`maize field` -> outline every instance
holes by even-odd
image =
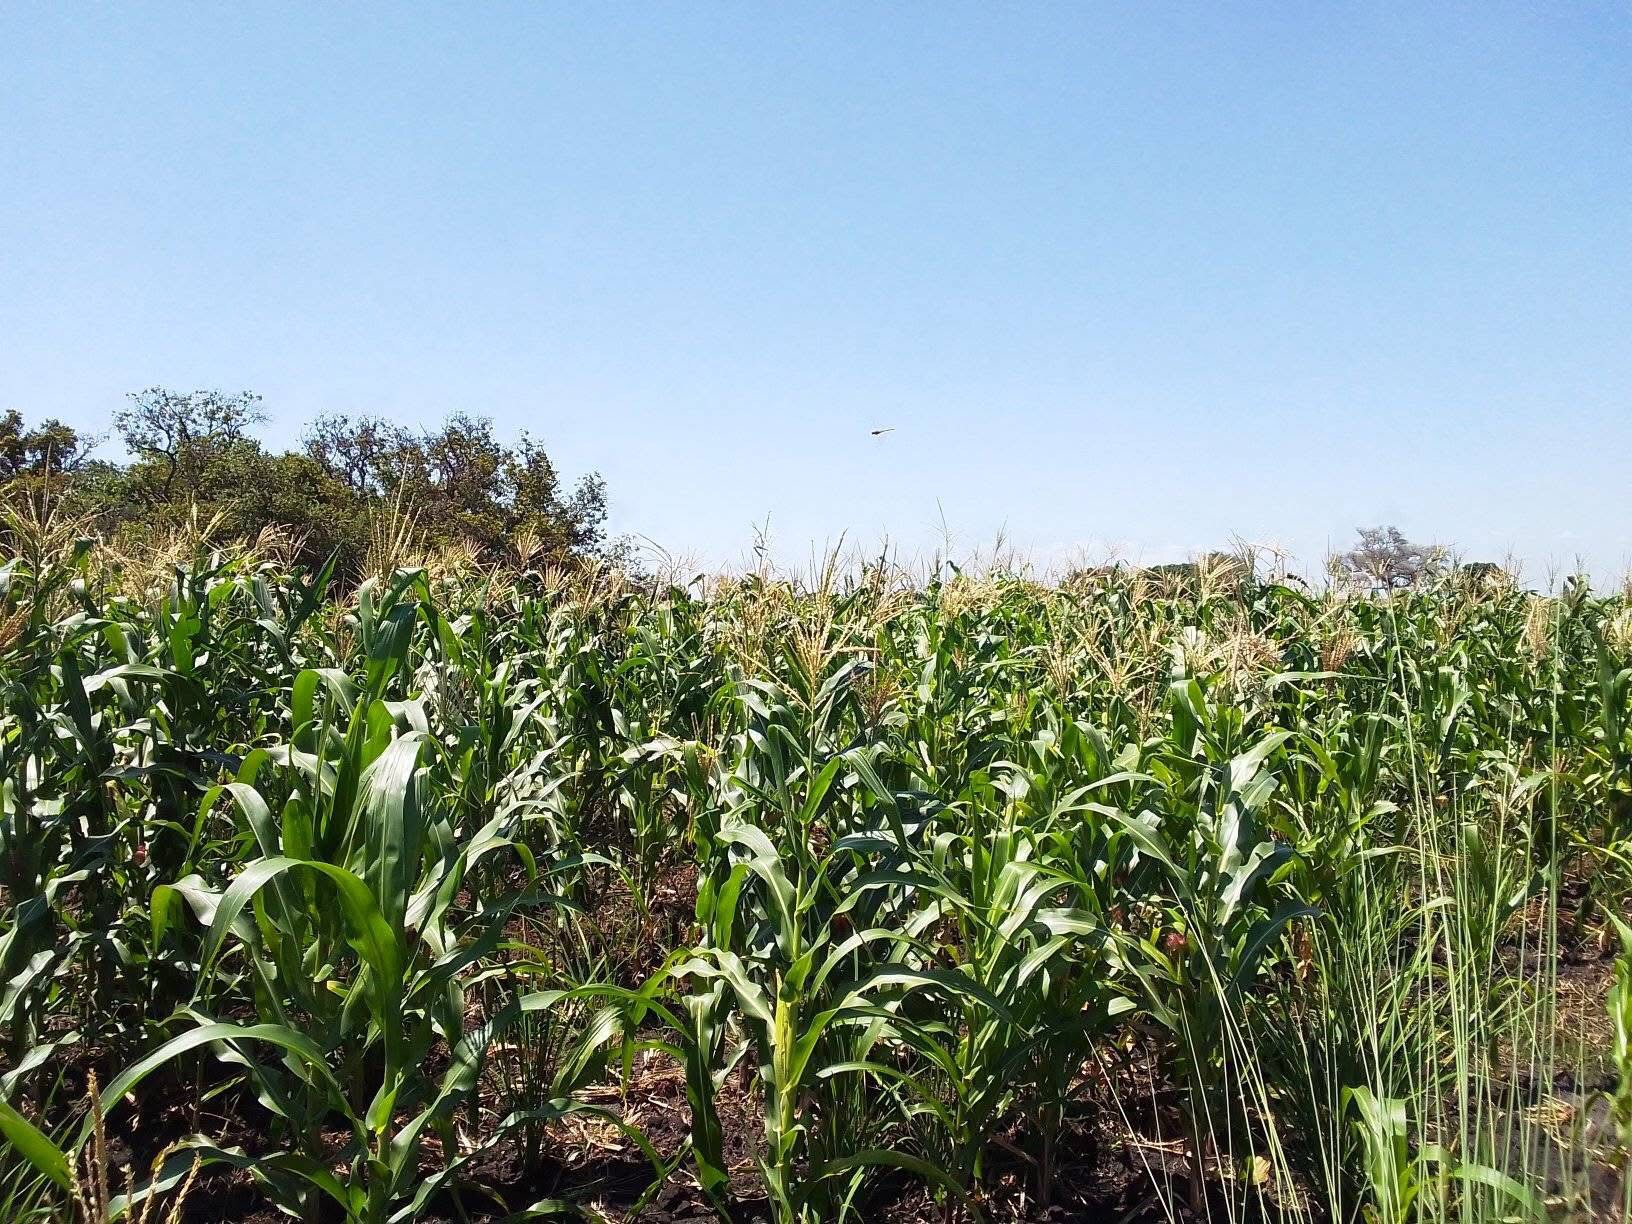
[[[883,565],[672,584],[597,572],[404,565],[352,586],[251,549],[201,547],[141,576],[109,565],[89,541],[18,534],[0,573],[0,1215],[12,1220],[488,1221],[538,1219],[771,1222],[1156,1220],[1463,1221],[1623,1218],[1632,1114],[1632,603],[1574,580],[1543,596],[1498,576],[1454,574],[1386,597],[1327,590],[1240,570],[1165,577],[1119,567],[1049,584],[943,566],[915,579]]]

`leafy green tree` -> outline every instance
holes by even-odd
[[[319,417],[308,430],[305,440],[305,453],[360,496],[380,495],[393,487],[397,463],[395,457],[409,435],[404,430],[378,417],[348,417],[344,414],[328,413]]]
[[[19,411],[10,410],[0,416],[0,509],[10,515],[20,513],[23,520],[38,523],[53,517],[84,518],[117,496],[110,490],[118,475],[113,466],[89,458],[98,439],[83,434],[52,418],[35,427],[28,427]],[[0,536],[10,535],[10,522],[0,529]]]
[[[209,473],[209,468],[236,446],[246,443],[245,430],[266,419],[259,406],[262,397],[250,392],[231,394],[210,390],[179,392],[160,387],[152,387],[129,395],[130,406],[115,414],[115,426],[127,449],[138,458],[131,475],[144,478],[139,487],[140,495],[147,501],[167,501],[190,491],[196,495]]]
[[[0,416],[0,497],[9,502],[44,494],[127,540],[162,534],[198,511],[233,535],[249,539],[272,526],[293,539],[301,561],[315,565],[335,555],[341,575],[358,575],[381,521],[405,517],[425,545],[467,548],[489,563],[517,559],[520,540],[530,555],[561,559],[601,549],[606,511],[605,483],[593,473],[567,489],[543,447],[525,435],[514,447],[499,440],[489,419],[455,413],[441,427],[419,433],[378,418],[327,414],[316,420],[298,451],[271,452],[249,433],[264,417],[258,394],[152,387],[132,395],[113,423],[130,457],[124,465],[90,460],[96,441],[53,419],[31,429],[17,411]]]
[[[603,543],[606,512],[605,484],[597,474],[584,477],[570,490],[565,489],[554,465],[540,445],[524,435],[514,448],[497,440],[491,420],[462,413],[451,416],[439,429],[417,433],[375,418],[321,417],[306,438],[306,452],[334,478],[361,497],[385,501],[411,512],[420,531],[435,543],[461,543],[494,560],[509,554],[518,535],[526,532],[543,554],[560,556],[591,551]]]
[[[59,475],[74,471],[84,463],[95,440],[83,438],[72,427],[52,418],[32,429],[26,428],[21,413],[9,409],[0,419],[0,481],[9,481],[29,475],[40,476]]]
[[[367,552],[370,538],[372,501],[347,487],[310,456],[300,452],[268,453],[251,444],[227,451],[214,469],[235,492],[217,505],[226,529],[235,536],[251,538],[267,527],[280,528],[295,544],[298,559],[309,565],[317,565],[335,554],[341,573],[355,573]]]

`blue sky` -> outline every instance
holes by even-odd
[[[1519,552],[1535,573],[1580,556],[1605,580],[1632,561],[1632,10],[1623,5],[478,5],[77,6],[12,2],[0,10],[0,407],[102,427],[128,390],[152,384],[259,390],[273,416],[267,439],[290,443],[317,411],[342,408],[425,424],[462,409],[541,436],[566,471],[601,470],[611,487],[614,525],[710,564],[738,559],[766,518],[778,553],[793,560],[842,533],[869,545],[886,532],[905,550],[988,543],[999,530],[1042,561],[1085,547],[1161,561],[1238,535],[1281,542],[1309,561],[1375,521],[1485,557]]]

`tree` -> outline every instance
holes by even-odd
[[[251,539],[268,526],[284,530],[302,563],[318,564],[335,554],[340,574],[355,577],[363,563],[380,517],[402,511],[412,517],[418,539],[432,548],[452,545],[492,562],[514,561],[519,553],[559,560],[599,549],[606,512],[605,484],[593,473],[567,491],[544,448],[524,435],[514,447],[499,440],[489,419],[457,413],[436,429],[419,433],[376,418],[328,414],[315,421],[301,450],[272,453],[248,433],[263,418],[259,395],[152,388],[131,395],[114,423],[132,458],[124,465],[88,461],[93,440],[54,420],[30,429],[17,411],[0,415],[0,492],[8,502],[46,498],[127,541],[164,535],[196,510],[220,522],[227,533]]]
[[[1214,550],[1199,555],[1188,561],[1154,565],[1145,568],[1148,574],[1172,584],[1178,589],[1193,592],[1200,592],[1205,588],[1214,589],[1237,586],[1254,576],[1250,561],[1238,554]]]
[[[157,469],[148,492],[151,499],[168,501],[179,492],[198,487],[204,470],[235,444],[245,440],[245,429],[264,420],[260,396],[248,391],[232,394],[207,389],[184,393],[160,387],[152,387],[129,395],[130,406],[115,414],[115,426],[128,450]]]
[[[408,432],[378,417],[350,418],[340,413],[327,413],[317,418],[305,436],[305,452],[359,495],[381,495],[394,486],[399,452],[409,440]]]
[[[568,495],[564,493],[555,467],[539,445],[524,433],[510,462],[510,479],[514,488],[514,511],[519,523],[528,525],[540,533],[539,542],[544,552],[560,554],[592,550],[603,543],[607,504],[605,481],[597,472],[581,477]]]
[[[89,458],[98,441],[53,418],[29,429],[20,413],[11,409],[0,416],[0,509],[23,511],[26,518],[39,522],[62,515],[62,522],[91,516],[104,499],[83,497],[87,490],[105,490],[114,467]]]
[[[10,481],[19,477],[61,475],[75,470],[83,464],[96,439],[83,438],[72,427],[52,418],[32,429],[26,429],[20,412],[9,410],[0,418],[0,481]]]
[[[1393,526],[1360,529],[1358,544],[1337,559],[1338,570],[1358,587],[1390,591],[1410,588],[1442,568],[1445,556],[1443,548],[1411,543]]]
[[[431,543],[458,543],[493,561],[510,555],[518,535],[525,533],[540,554],[557,557],[589,551],[601,544],[606,514],[606,492],[600,476],[591,473],[566,492],[554,465],[541,446],[525,434],[514,448],[499,442],[490,419],[455,413],[439,428],[418,434],[368,416],[354,419],[332,414],[319,419],[306,437],[306,453],[336,480],[361,496],[404,507],[413,514],[417,528]]]
[[[280,528],[295,544],[294,555],[303,563],[315,567],[334,554],[341,574],[354,573],[365,555],[370,541],[370,499],[352,490],[310,455],[296,451],[270,455],[257,447],[242,447],[231,450],[218,466],[233,469],[228,481],[234,492],[217,504],[229,533],[248,539],[267,527]]]

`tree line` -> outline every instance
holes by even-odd
[[[252,539],[268,528],[281,530],[300,563],[317,566],[333,558],[341,578],[358,576],[383,524],[394,532],[407,526],[425,550],[456,548],[482,561],[563,561],[607,553],[605,484],[594,472],[567,487],[543,447],[524,434],[513,446],[500,441],[489,418],[457,412],[435,429],[417,431],[374,416],[324,414],[311,425],[297,450],[270,450],[250,432],[266,419],[258,394],[152,387],[130,394],[112,421],[127,456],[122,462],[95,457],[102,439],[52,419],[30,427],[15,409],[0,415],[0,506],[68,516],[107,538],[132,542],[163,537],[202,515],[223,535]],[[1411,542],[1394,527],[1363,529],[1354,548],[1333,558],[1332,577],[1358,588],[1388,591],[1412,587],[1447,568],[1447,550]],[[1150,567],[1156,575],[1192,583],[1204,569],[1222,576],[1247,564],[1230,554],[1213,553],[1191,562]],[[1461,567],[1482,578],[1499,571],[1493,564]]]
[[[89,435],[55,419],[31,425],[15,409],[0,415],[0,499],[10,511],[78,517],[100,536],[127,540],[159,537],[205,515],[223,535],[252,538],[268,528],[280,529],[301,562],[320,566],[333,556],[339,574],[358,574],[382,524],[410,524],[420,545],[464,549],[483,561],[585,558],[604,549],[607,504],[604,480],[592,472],[568,486],[541,445],[524,434],[514,445],[502,442],[489,418],[457,412],[433,430],[412,429],[374,416],[327,414],[314,421],[296,450],[269,449],[251,431],[266,420],[260,396],[250,392],[182,391],[155,386],[129,395],[111,426],[126,455],[121,461],[96,456],[104,437]]]

